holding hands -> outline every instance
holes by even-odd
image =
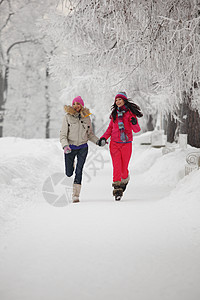
[[[106,144],[106,139],[104,138],[100,138],[96,143],[97,145],[101,147],[101,146],[105,146]]]

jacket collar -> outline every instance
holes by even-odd
[[[80,114],[82,118],[85,118],[89,116],[90,114],[91,116],[91,114],[88,108],[84,107],[83,106],[80,112],[80,113],[77,112],[73,107],[69,105],[65,105],[64,108],[65,112],[68,114],[78,118],[79,116],[79,114]]]
[[[128,107],[124,104],[123,106],[119,107],[117,107],[117,112],[119,112],[126,111],[124,112],[128,111]]]

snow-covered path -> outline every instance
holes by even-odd
[[[95,176],[88,166],[82,193],[82,202],[78,204],[72,204],[61,207],[55,207],[46,202],[42,194],[42,186],[47,176],[63,170],[61,155],[57,149],[57,141],[45,141],[39,143],[35,142],[35,147],[41,149],[34,153],[33,165],[26,164],[26,156],[20,151],[24,160],[17,161],[13,168],[20,167],[10,186],[8,180],[2,183],[2,224],[0,252],[1,256],[0,283],[0,300],[52,300],[73,299],[78,300],[105,299],[170,300],[198,300],[200,296],[199,282],[200,278],[200,233],[199,202],[200,188],[198,184],[200,178],[199,171],[195,172],[186,178],[183,178],[184,160],[185,155],[180,150],[162,157],[160,149],[151,149],[147,146],[141,147],[137,137],[131,165],[131,176],[132,180],[122,201],[114,202],[111,195],[112,170],[108,152],[101,148],[105,162]],[[50,153],[51,159],[48,167],[45,154],[47,148]],[[16,142],[26,148],[26,155],[29,143],[22,140]],[[5,158],[12,162],[17,158],[8,153]],[[33,172],[23,177],[28,167]],[[29,150],[33,151],[33,140]],[[41,177],[37,178],[39,170]],[[11,142],[6,139],[5,144]]]

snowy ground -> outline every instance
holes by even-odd
[[[69,204],[71,180],[63,177],[63,153],[57,140],[26,140],[18,138],[0,138],[0,229],[0,300],[7,300],[88,300],[92,299],[107,300],[133,299],[138,300],[200,300],[200,216],[200,171],[195,171],[185,178],[184,173],[186,152],[177,148],[175,152],[162,156],[162,150],[140,145],[142,136],[136,136],[134,144],[134,151],[130,165],[131,181],[121,202],[114,202],[112,195],[112,166],[108,150],[89,144],[90,150],[85,171],[80,204]]]

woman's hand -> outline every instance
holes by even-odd
[[[103,138],[101,138],[95,143],[100,146],[105,146],[106,144],[106,140],[103,136]]]
[[[138,124],[137,123],[137,119],[134,117],[131,118],[131,123],[134,125]]]
[[[67,154],[71,153],[71,148],[69,146],[65,146],[64,149],[64,153]]]

